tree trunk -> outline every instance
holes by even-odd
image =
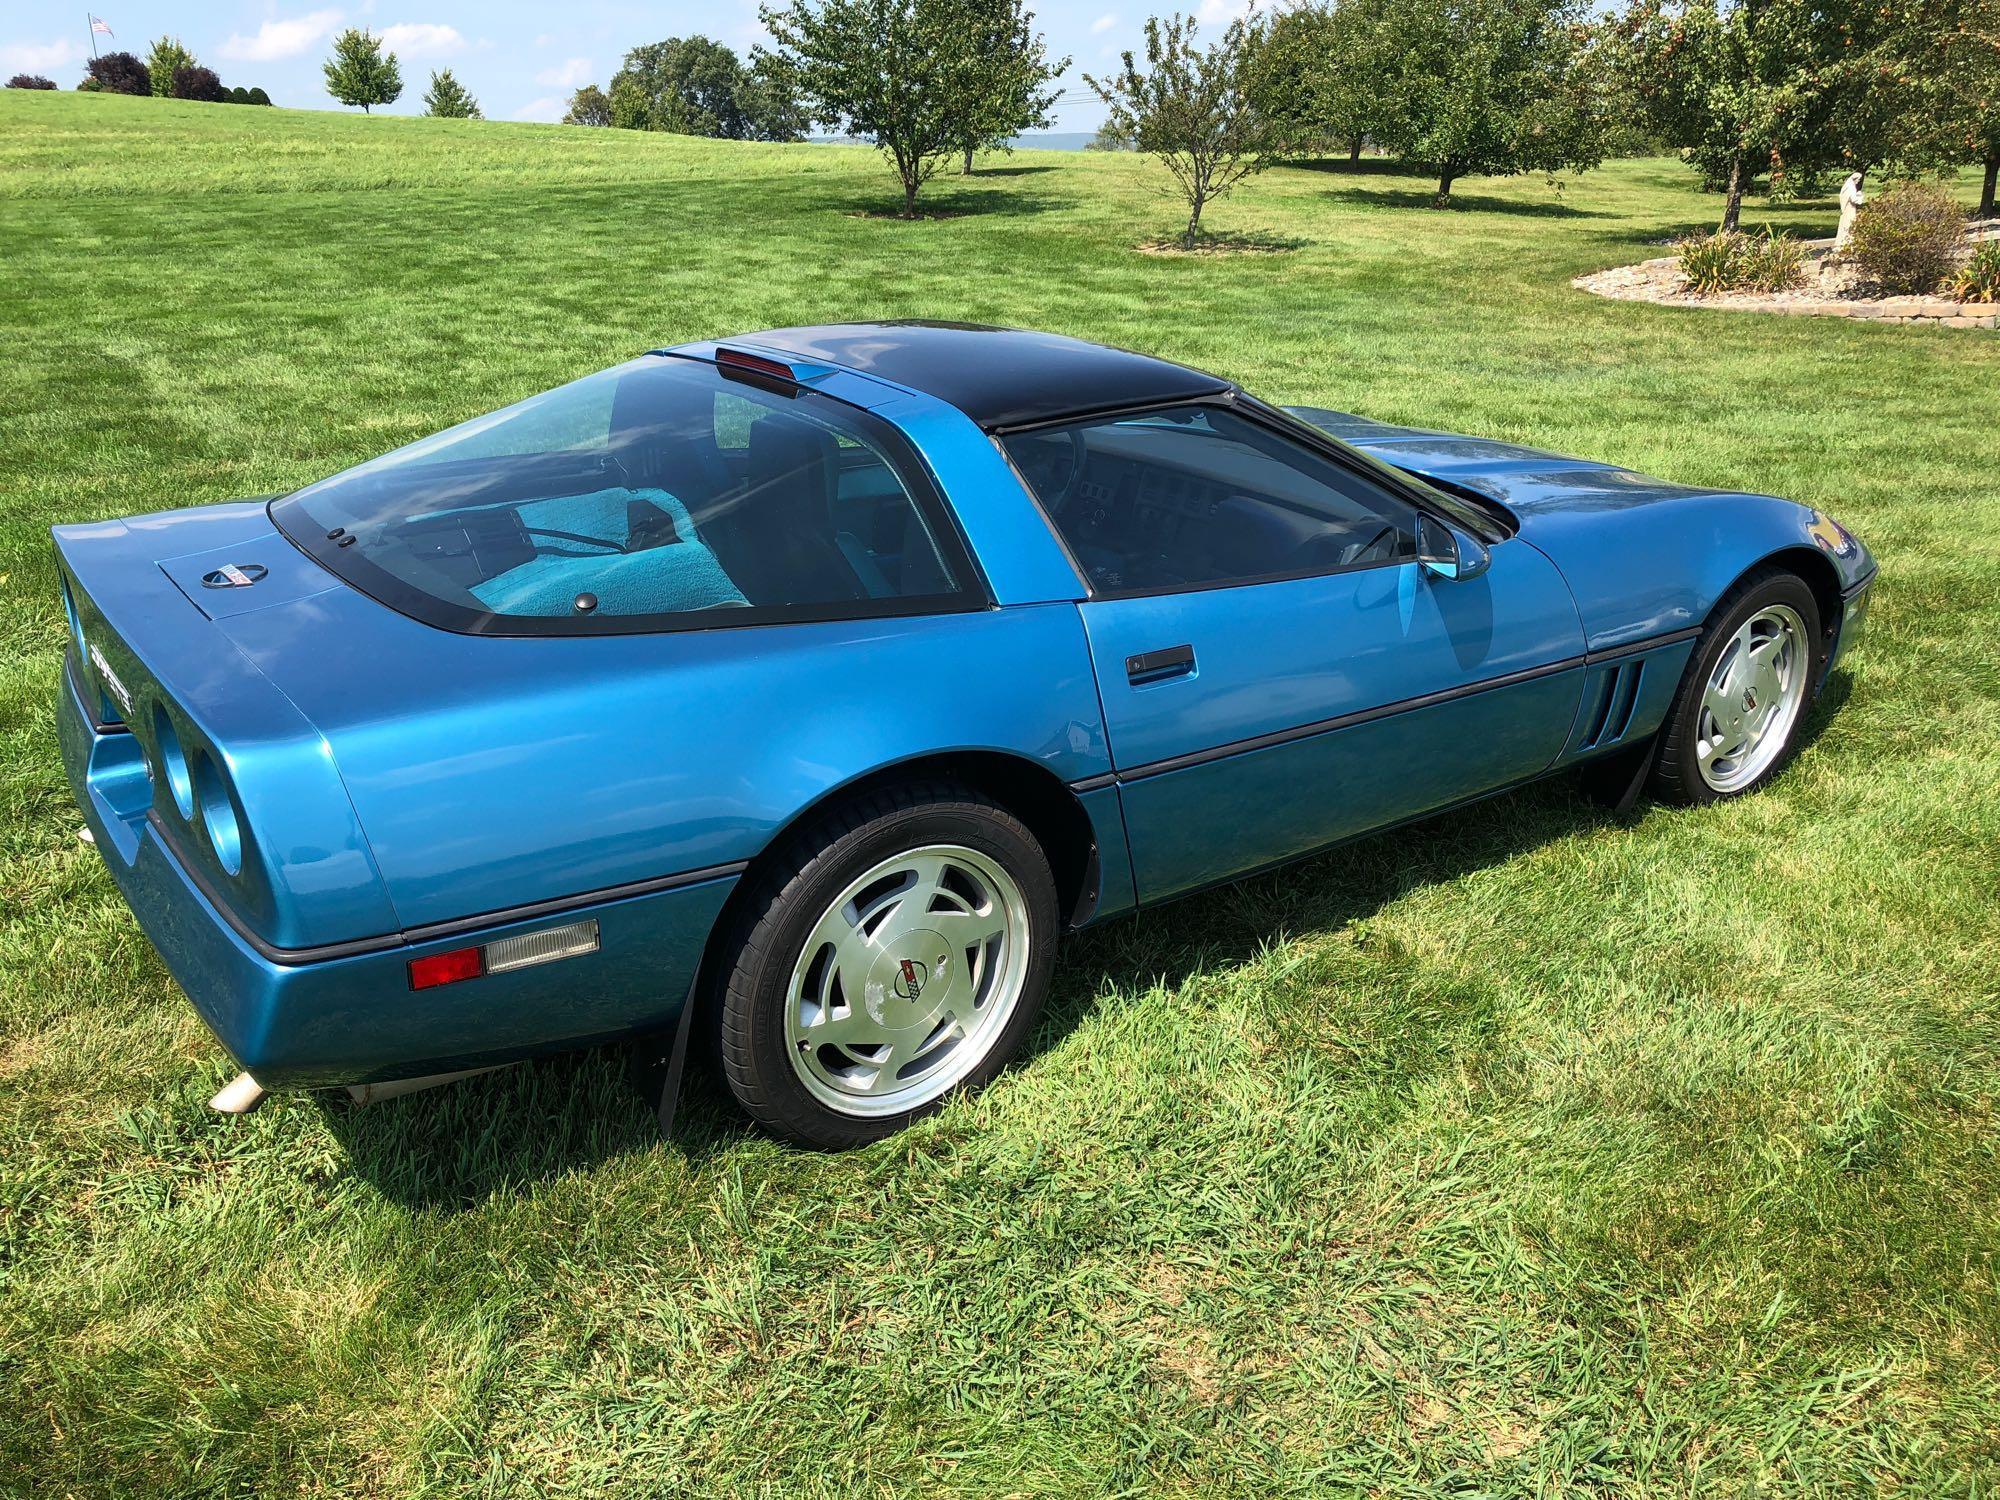
[[[970,147],[966,147],[963,152],[961,175],[972,175],[974,168],[974,150]]]
[[[914,219],[918,216],[916,207],[918,186],[911,175],[905,174],[903,178],[903,187],[905,196],[904,219]]]
[[[1359,162],[1361,156],[1365,138],[1359,134],[1350,139],[1348,158],[1350,164]]]
[[[1457,174],[1448,168],[1441,172],[1437,193],[1433,205],[1436,209],[1449,208],[1451,190]]]
[[[1984,163],[1983,186],[1978,215],[1982,219],[1996,217],[1996,185],[2000,185],[1996,180],[2000,178],[2000,156],[1988,158]]]
[[[1732,158],[1724,212],[1719,232],[1732,233],[1738,231],[1743,193],[1743,176],[1740,152]]]
[[[1184,247],[1190,251],[1195,249],[1198,238],[1200,218],[1204,204],[1199,196],[1191,201],[1191,214],[1184,238]]]

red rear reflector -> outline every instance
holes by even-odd
[[[719,365],[737,368],[796,383],[797,378],[790,366],[771,358],[734,349],[722,348],[717,351],[716,360]]]
[[[408,964],[409,983],[412,990],[421,990],[480,977],[484,972],[483,950],[476,946],[428,955],[410,960]]]

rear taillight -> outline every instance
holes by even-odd
[[[193,764],[193,785],[201,816],[201,821],[211,848],[224,872],[232,877],[242,869],[242,834],[233,799],[220,767],[207,752],[197,752]]]
[[[153,714],[152,727],[160,778],[166,786],[177,810],[183,819],[193,820],[195,810],[193,782],[188,761],[172,719],[164,706],[156,705]]]
[[[597,951],[601,942],[596,919],[584,920],[499,939],[483,945],[466,947],[417,957],[407,964],[410,989],[421,990],[497,974]]]

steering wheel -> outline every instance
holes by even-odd
[[[1063,461],[1060,456],[1048,464],[1040,461],[1038,452],[1036,461],[1023,466],[1039,499],[1052,516],[1062,512],[1073,497],[1084,470],[1087,453],[1082,433],[1073,430],[1061,433],[1035,435],[1036,449],[1055,453],[1055,440],[1067,440],[1066,465],[1058,470],[1057,465]],[[1052,476],[1059,473],[1060,482],[1054,482]]]
[[[1349,557],[1350,562],[1359,562],[1369,558],[1386,539],[1391,545],[1391,551],[1389,555],[1393,558],[1394,544],[1401,535],[1394,524],[1385,524],[1363,544],[1351,550]]]

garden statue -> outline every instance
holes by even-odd
[[[1845,247],[1851,234],[1860,209],[1866,203],[1863,185],[1864,174],[1856,171],[1847,177],[1839,193],[1840,218],[1833,246],[1834,253],[1838,255]]]

